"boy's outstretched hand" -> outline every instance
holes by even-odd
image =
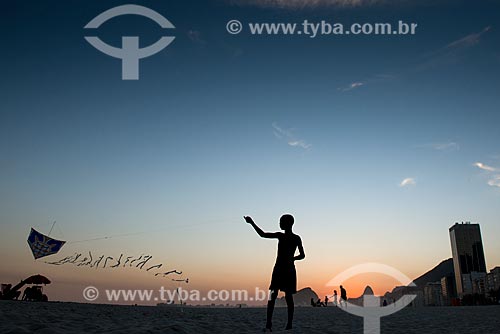
[[[249,224],[254,224],[253,219],[249,216],[244,216],[245,221]]]

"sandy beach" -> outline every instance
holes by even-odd
[[[254,333],[261,332],[265,319],[265,308],[213,308],[187,307],[182,309],[170,307],[103,305],[53,302],[46,303],[0,301],[0,333],[9,333],[222,333]],[[382,333],[500,333],[500,306],[488,307],[464,307],[408,308],[398,313],[382,319]],[[294,333],[362,333],[362,320],[333,307],[323,308],[298,307],[296,311]],[[286,309],[279,308],[275,310],[274,332],[283,332],[286,319]]]

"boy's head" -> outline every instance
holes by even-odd
[[[281,216],[280,221],[280,228],[283,230],[291,229],[294,223],[294,218],[292,215],[288,214],[285,214]]]

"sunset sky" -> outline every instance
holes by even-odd
[[[322,296],[332,291],[325,283],[352,265],[375,261],[394,267],[413,279],[451,256],[448,228],[458,220],[480,223],[488,270],[500,264],[500,109],[500,4],[496,1],[409,1],[301,1],[229,0],[205,1],[137,1],[163,15],[176,27],[167,32],[177,38],[162,52],[140,61],[140,81],[121,81],[121,62],[96,50],[84,40],[86,23],[103,11],[125,3],[118,1],[6,1],[0,13],[2,35],[0,121],[0,283],[14,283],[35,273],[47,274],[54,282],[47,290],[50,299],[82,301],[83,286],[142,289],[175,286],[173,282],[133,268],[110,270],[45,264],[43,259],[34,261],[26,241],[31,226],[47,234],[54,220],[58,222],[51,235],[68,242],[59,253],[45,259],[53,261],[77,252],[111,256],[151,254],[168,269],[182,270],[192,289],[267,289],[276,253],[276,241],[260,239],[242,217],[249,214],[263,230],[276,231],[281,214],[290,212],[297,219],[293,230],[302,237],[307,259],[296,264],[299,288],[310,286]],[[254,36],[246,30],[235,36],[225,30],[230,19],[248,22],[355,22],[418,22],[415,36]],[[96,34],[109,44],[120,46],[121,36],[139,36],[143,48],[164,35],[159,25],[141,16],[122,16],[105,23]],[[379,295],[399,283],[376,275],[345,283],[351,297],[360,294],[369,283]]]

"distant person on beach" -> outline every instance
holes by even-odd
[[[340,299],[340,305],[342,308],[342,302],[347,308],[347,293],[345,289],[341,284],[340,286],[340,290],[341,294]]]
[[[328,296],[325,296],[325,299],[324,304],[326,308],[328,305],[329,300]]]
[[[322,299],[318,299],[315,303],[314,298],[311,298],[311,306],[316,307],[325,307],[326,305],[325,303],[320,300]]]
[[[272,331],[272,319],[275,303],[279,290],[284,292],[288,310],[288,321],[285,329],[288,330],[292,329],[293,316],[294,312],[294,305],[293,296],[297,291],[297,279],[294,261],[305,259],[305,254],[300,237],[292,232],[292,227],[294,223],[294,217],[289,214],[285,214],[280,219],[280,228],[285,232],[265,232],[256,225],[250,216],[244,216],[245,221],[253,227],[259,236],[263,238],[278,239],[278,248],[276,262],[273,270],[271,282],[269,289],[271,293],[267,306],[267,313],[266,330]],[[295,256],[295,253],[298,248],[299,255]]]
[[[333,299],[333,304],[336,308],[338,305],[338,295],[337,290],[334,290],[334,293],[332,297]]]

